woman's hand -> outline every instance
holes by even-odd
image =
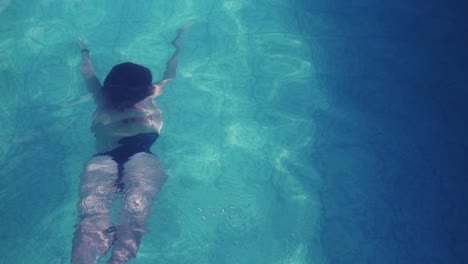
[[[193,23],[190,23],[188,24],[183,27],[177,30],[179,31],[177,31],[178,35],[179,35],[186,31],[188,29],[192,27],[193,25]]]
[[[172,44],[177,48],[180,48],[180,43],[179,43],[181,35],[187,30],[193,26],[193,23],[192,23],[185,25],[185,26],[178,29],[177,31],[177,35],[171,43]]]
[[[80,48],[81,51],[86,50],[84,51],[88,50],[89,51],[87,48],[87,47],[83,41],[79,36],[78,39],[79,40],[77,40],[80,47]]]
[[[81,38],[78,38],[78,42],[82,56],[82,61],[80,65],[80,71],[84,78],[88,79],[94,76],[95,74],[94,68],[93,68],[88,48],[82,40]]]

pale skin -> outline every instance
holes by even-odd
[[[115,184],[118,176],[117,164],[110,156],[102,155],[96,155],[86,164],[85,169],[80,178],[78,211],[79,217],[73,241],[71,262],[75,264],[85,264],[96,263],[112,249],[111,256],[107,264],[123,264],[135,258],[144,233],[151,206],[167,177],[164,171],[160,166],[161,161],[153,154],[142,152],[133,155],[123,165],[123,175],[121,180],[125,187],[123,191],[122,202],[118,218],[118,223],[113,224],[110,216],[111,206],[118,191]],[[167,67],[161,80],[153,84],[154,92],[143,106],[151,108],[151,127],[156,129],[158,134],[162,126],[161,112],[155,103],[153,99],[161,95],[165,86],[175,78],[178,59],[182,48],[180,44],[180,36],[192,25],[188,25],[178,30],[177,35],[171,43],[177,49],[167,63]],[[120,121],[118,112],[104,107],[101,100],[99,91],[102,86],[94,70],[88,48],[82,40],[78,38],[78,42],[82,55],[82,61],[80,67],[80,72],[85,80],[88,91],[93,94],[97,104],[97,110]],[[132,112],[140,109],[138,103],[132,108]],[[144,118],[140,127],[145,128]],[[112,145],[106,144],[107,149]]]

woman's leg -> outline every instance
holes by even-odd
[[[97,263],[100,258],[106,255],[114,240],[114,233],[111,222],[110,211],[113,197],[115,193],[115,187],[114,185],[118,175],[117,167],[117,163],[108,156],[96,156],[87,163],[85,170],[80,177],[80,187],[79,191],[80,201],[78,205],[79,217],[74,235],[72,247],[72,263],[77,264],[84,264]]]
[[[124,194],[123,203],[120,215],[119,224],[116,228],[116,238],[111,257],[107,263],[113,264],[120,263],[127,263],[130,259],[135,258],[145,229],[145,225],[150,211],[151,206],[159,190],[164,183],[167,177],[165,173],[160,166],[160,160],[154,155],[146,153],[137,153],[130,158],[124,165],[124,175],[122,180],[124,185]]]

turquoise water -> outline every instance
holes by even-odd
[[[167,60],[173,52],[170,42],[179,26],[195,23],[183,38],[184,51],[179,62],[178,75],[158,101],[165,119],[161,136],[152,149],[162,160],[169,177],[154,207],[146,235],[134,263],[273,263],[277,264],[344,263],[466,263],[468,212],[465,205],[468,143],[466,126],[468,69],[465,6],[458,2],[426,1],[422,3],[353,1],[227,1],[106,1],[54,0],[28,1],[0,0],[0,79],[2,95],[0,99],[0,175],[2,182],[0,189],[0,263],[69,263],[79,177],[85,163],[94,153],[94,139],[89,129],[94,106],[79,73],[80,54],[76,39],[81,36],[89,47],[97,73],[102,79],[114,64],[131,60],[149,67],[156,79],[161,76]]]

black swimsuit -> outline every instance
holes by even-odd
[[[110,151],[105,152],[97,154],[94,156],[106,155],[111,157],[117,163],[118,167],[118,178],[116,182],[116,187],[121,191],[123,190],[124,186],[122,182],[123,169],[123,164],[128,161],[130,157],[137,153],[143,152],[146,153],[153,154],[150,150],[152,144],[156,141],[160,134],[156,132],[151,133],[145,133],[127,137],[123,138],[118,142],[120,146]]]

